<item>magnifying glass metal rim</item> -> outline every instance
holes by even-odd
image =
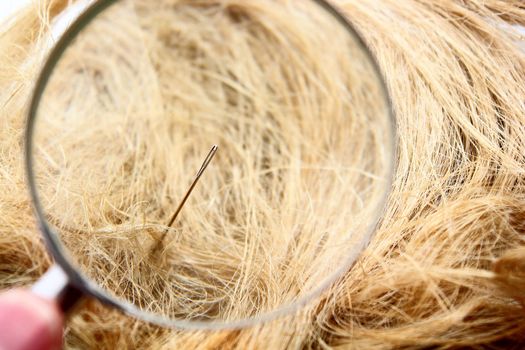
[[[111,296],[103,289],[80,272],[67,260],[63,246],[45,218],[44,212],[39,199],[34,179],[32,150],[34,126],[40,101],[50,78],[56,65],[69,45],[84,28],[100,13],[120,0],[98,0],[83,12],[71,25],[59,39],[51,51],[44,65],[36,82],[28,111],[25,135],[25,161],[27,180],[29,189],[39,226],[49,250],[55,260],[54,273],[64,276],[62,289],[73,291],[72,295],[78,296],[83,293],[139,319],[168,328],[217,330],[224,329],[231,329],[252,326],[280,317],[292,314],[316,298],[353,266],[358,256],[369,243],[385,209],[387,199],[391,189],[395,171],[395,162],[397,158],[397,148],[396,121],[387,87],[376,60],[357,31],[341,12],[328,0],[309,0],[318,5],[342,25],[356,41],[358,45],[371,64],[381,86],[382,93],[387,103],[387,112],[390,119],[390,145],[391,155],[388,166],[388,177],[383,197],[377,207],[375,218],[368,226],[367,233],[361,241],[356,245],[344,264],[312,291],[296,300],[274,310],[250,318],[231,320],[212,319],[208,321],[173,319],[145,311],[130,303]],[[41,287],[46,284],[57,283],[52,278],[47,281],[42,278]],[[69,302],[67,308],[75,302]]]

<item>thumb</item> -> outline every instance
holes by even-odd
[[[62,342],[63,315],[55,303],[32,294],[29,290],[16,289],[0,294],[0,350],[27,350],[31,349],[42,350],[60,349]]]

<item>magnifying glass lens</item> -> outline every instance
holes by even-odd
[[[31,158],[35,197],[43,225],[51,230],[49,240],[59,242],[53,253],[65,259],[86,282],[91,293],[138,316],[164,324],[243,324],[289,312],[316,296],[350,268],[372,235],[389,189],[394,154],[392,121],[382,80],[363,45],[343,19],[320,1],[121,1],[88,18],[50,68],[33,123]]]

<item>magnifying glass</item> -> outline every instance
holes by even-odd
[[[37,82],[29,111],[26,135],[26,161],[30,190],[40,228],[56,264],[33,286],[34,293],[57,301],[66,313],[82,296],[92,297],[140,319],[166,327],[219,329],[248,326],[296,311],[324,291],[353,266],[361,251],[366,247],[380,219],[391,184],[395,155],[395,126],[384,82],[370,53],[346,18],[327,1],[229,1],[127,1],[99,0],[69,27],[53,48]]]

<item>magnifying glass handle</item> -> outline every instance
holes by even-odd
[[[62,345],[64,315],[82,298],[82,293],[76,288],[72,286],[66,273],[57,265],[53,265],[29,290],[20,288],[7,291],[0,294],[0,350],[45,350],[60,349]]]
[[[56,303],[60,310],[66,313],[79,301],[83,294],[79,289],[71,285],[69,278],[62,268],[59,265],[55,264],[31,287],[31,292],[44,299],[52,301]]]

